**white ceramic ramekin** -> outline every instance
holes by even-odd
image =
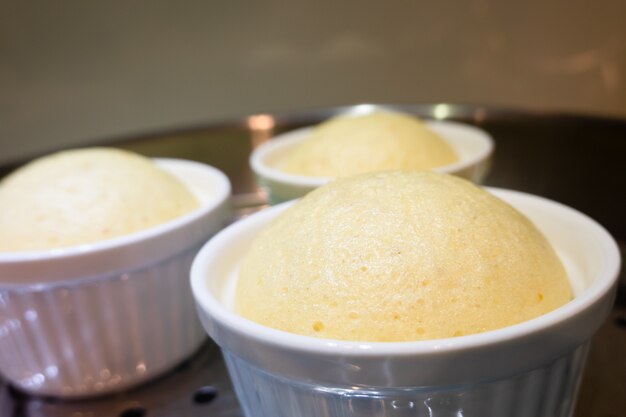
[[[69,398],[92,396],[121,390],[140,383],[167,371],[197,350],[206,338],[196,314],[188,278],[191,262],[202,244],[230,220],[230,184],[226,176],[216,169],[200,163],[171,159],[156,159],[156,163],[182,180],[201,201],[200,207],[188,214],[153,228],[110,240],[63,249],[17,253],[0,253],[0,372],[13,385],[32,394]]]
[[[620,261],[618,249],[613,239],[601,226],[586,216],[570,208],[543,198],[512,191],[490,189],[493,193],[511,204],[530,218],[548,238],[563,261],[571,281],[575,296],[571,302],[541,317],[502,329],[455,338],[427,341],[387,343],[350,342],[306,337],[268,328],[238,316],[232,309],[232,295],[239,262],[257,233],[273,218],[292,203],[286,203],[256,214],[230,226],[207,243],[195,259],[191,273],[192,288],[204,327],[222,349],[240,402],[247,417],[382,416],[500,417],[505,416],[562,417],[571,416],[589,342],[610,311],[614,298]]]
[[[314,127],[306,127],[281,134],[255,148],[250,157],[250,166],[257,176],[260,183],[268,192],[270,202],[277,203],[301,197],[316,188],[332,180],[333,178],[304,176],[287,173],[280,169],[284,157],[311,134]],[[480,128],[456,122],[446,121],[425,121],[426,125],[450,144],[459,157],[460,161],[434,169],[434,171],[457,175],[480,184],[489,171],[491,158],[494,148],[493,140],[489,134]]]

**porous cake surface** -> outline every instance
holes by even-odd
[[[197,200],[181,181],[157,166],[150,159],[128,151],[110,148],[86,148],[60,152],[40,158],[20,168],[0,182],[0,251],[25,251],[67,247],[109,239],[152,227],[187,213],[198,206]]]
[[[571,290],[564,268],[548,241],[528,219],[508,204],[468,181],[451,176],[426,172],[383,172],[339,179],[310,193],[271,222],[257,237],[242,263],[235,294],[235,306],[238,314],[269,327],[305,335],[356,341],[408,341],[451,337],[487,331],[525,321],[550,311],[570,300]]]
[[[451,146],[442,138],[427,127],[425,123],[408,114],[388,112],[378,112],[370,114],[357,116],[340,116],[329,120],[317,126],[309,136],[285,157],[281,168],[285,172],[307,176],[336,177],[386,170],[417,170],[430,169],[456,162],[458,158]]]

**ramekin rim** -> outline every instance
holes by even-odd
[[[231,238],[254,222],[262,222],[265,217],[271,218],[296,202],[289,201],[264,210],[237,222],[224,229],[217,234],[202,247],[192,265],[191,272],[192,289],[196,302],[201,308],[200,314],[210,314],[219,325],[226,327],[232,332],[265,344],[281,347],[294,351],[315,353],[316,355],[335,354],[363,356],[395,356],[444,353],[464,349],[495,345],[515,339],[522,338],[534,333],[546,330],[580,314],[606,296],[616,284],[621,262],[619,250],[613,238],[605,228],[595,220],[578,210],[547,198],[522,192],[492,187],[484,187],[497,195],[510,194],[535,199],[558,206],[581,219],[594,228],[605,244],[606,262],[602,277],[593,282],[584,292],[559,308],[532,319],[502,328],[479,333],[450,338],[416,341],[382,342],[349,341],[319,338],[290,333],[265,326],[242,317],[229,309],[210,293],[206,276],[206,267],[212,251],[223,240]]]
[[[272,181],[304,187],[318,187],[334,179],[334,177],[317,177],[288,173],[270,166],[263,161],[266,156],[285,146],[304,140],[307,134],[317,126],[310,125],[284,132],[275,136],[252,150],[249,159],[250,165],[255,173],[261,177]],[[480,138],[484,146],[474,157],[433,168],[433,172],[450,173],[463,170],[471,166],[479,164],[486,159],[493,153],[495,146],[493,138],[486,130],[471,124],[448,120],[424,119],[425,124],[432,126],[447,126],[465,129]]]
[[[178,228],[198,220],[212,212],[227,200],[231,192],[230,182],[224,173],[210,165],[195,161],[177,158],[152,158],[157,165],[172,163],[183,164],[205,170],[215,182],[216,188],[214,197],[204,203],[199,199],[199,206],[190,212],[149,228],[128,234],[90,243],[65,247],[66,248],[8,252],[0,252],[0,266],[4,263],[21,263],[35,260],[41,261],[75,257],[112,249],[126,247],[167,234]]]

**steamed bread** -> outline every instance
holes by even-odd
[[[426,170],[456,162],[458,158],[451,146],[442,138],[430,129],[420,120],[410,115],[402,113],[382,111],[358,116],[337,116],[317,126],[309,136],[291,152],[285,156],[281,169],[286,172],[306,176],[329,177],[338,177],[370,172],[389,170]]]
[[[154,164],[150,159],[131,152],[112,148],[86,148],[60,152],[40,158],[20,168],[0,182],[0,251],[22,251],[60,248],[99,241],[132,233],[163,223],[189,212],[198,206],[198,202],[190,190],[179,180]]]
[[[465,180],[431,172],[383,172],[339,179],[312,192],[281,214],[259,234],[242,263],[235,293],[235,308],[240,315],[264,325],[293,333],[335,339],[361,341],[407,341],[453,337],[492,330],[528,320],[557,308],[571,299],[570,286],[562,264],[547,240],[527,218],[497,197]]]

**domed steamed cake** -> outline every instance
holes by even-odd
[[[109,148],[87,148],[56,153],[36,160],[15,171],[0,183],[0,251],[23,251],[59,248],[98,241],[128,234],[160,224],[189,212],[198,206],[197,200],[182,182],[157,166],[149,159],[131,152]]]
[[[338,177],[385,170],[426,170],[456,162],[458,158],[451,146],[423,123],[416,118],[407,114],[391,112],[378,112],[360,116],[339,116],[323,123],[316,127],[311,135],[286,156],[281,169],[285,172],[307,176],[330,177]]]
[[[235,294],[235,308],[242,316],[267,326],[299,334],[354,341],[406,341],[451,337],[496,329],[524,321],[548,312],[570,300],[570,287],[563,267],[549,243],[530,221],[505,202],[465,180],[451,176],[426,172],[384,172],[339,179],[310,193],[279,216],[259,234],[242,263]]]

